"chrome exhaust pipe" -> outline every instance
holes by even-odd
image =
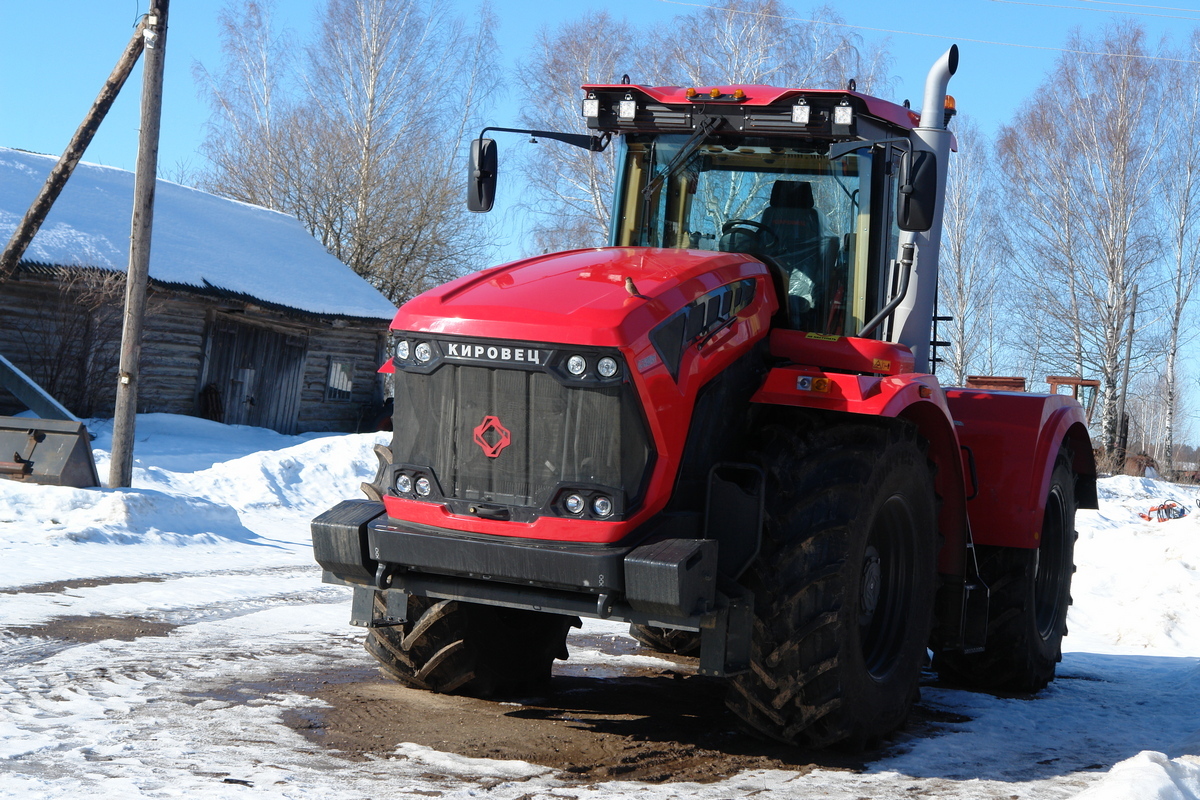
[[[926,80],[920,123],[920,127],[941,129],[945,128],[944,116],[945,108],[945,98],[950,78],[954,75],[957,69],[959,57],[958,47],[955,43],[932,65]]]

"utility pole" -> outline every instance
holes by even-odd
[[[124,320],[117,386],[109,483],[110,488],[130,486],[132,478],[133,447],[143,320],[147,290],[156,180],[168,11],[169,0],[152,0],[143,27],[145,50],[141,104],[141,122],[136,170]]]
[[[55,201],[76,167],[141,54],[144,42],[143,29],[144,23],[140,23],[123,53],[80,126],[48,177],[41,191],[13,233],[0,259],[0,284],[10,278]]]
[[[1128,439],[1128,426],[1125,420],[1126,401],[1129,377],[1132,343],[1134,337],[1138,290],[1137,286],[1133,286],[1132,301],[1129,322],[1129,330],[1126,342],[1126,348],[1122,382],[1118,405],[1117,424],[1118,428],[1117,439],[1115,474],[1124,474],[1124,468],[1127,451]]]

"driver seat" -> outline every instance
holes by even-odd
[[[799,268],[811,271],[816,262],[822,238],[820,217],[815,207],[811,183],[803,181],[776,180],[773,186],[770,201],[762,216],[762,222],[770,227],[779,238],[778,250],[781,258],[790,271]]]

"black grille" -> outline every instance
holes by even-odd
[[[436,477],[438,493],[447,501],[477,502],[548,512],[559,487],[603,487],[613,490],[618,509],[629,510],[638,499],[651,455],[647,434],[632,386],[625,382],[605,386],[573,385],[543,370],[443,363],[428,375],[399,369],[396,374],[394,455],[397,464],[426,468]],[[511,439],[495,458],[487,456],[474,434],[487,417],[495,417]],[[486,443],[495,444],[501,436],[494,427],[483,434]]]

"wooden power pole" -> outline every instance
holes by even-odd
[[[133,36],[80,126],[48,177],[41,191],[13,233],[0,259],[0,284],[11,277],[27,248],[43,223],[50,209],[78,163],[143,51],[143,23],[138,25]]]
[[[132,479],[133,447],[143,320],[147,290],[156,182],[168,10],[169,0],[152,0],[143,27],[145,50],[141,104],[141,121],[135,182],[124,320],[117,386],[109,483],[110,487],[129,487]]]
[[[1124,474],[1124,467],[1127,456],[1128,436],[1128,428],[1125,419],[1132,345],[1135,330],[1136,314],[1138,295],[1138,288],[1135,284],[1132,293],[1132,301],[1129,320],[1129,330],[1126,343],[1125,359],[1119,397],[1117,423],[1117,446],[1115,450],[1115,458],[1116,462],[1114,474]]]

